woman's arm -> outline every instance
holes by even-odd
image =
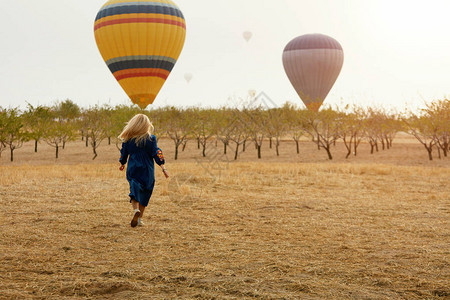
[[[151,156],[155,161],[161,168],[166,178],[170,177],[169,176],[167,169],[165,167],[165,159],[161,149],[159,147],[158,149],[156,138],[153,134],[152,139]]]
[[[119,168],[122,172],[123,171],[126,163],[127,163],[128,155],[127,145],[126,143],[122,143],[122,147],[120,151],[121,155],[119,161],[121,165]]]
[[[164,164],[161,164],[160,166],[166,178],[170,177],[169,176],[167,169],[166,169]]]

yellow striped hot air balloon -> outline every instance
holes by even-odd
[[[183,14],[172,0],[142,0],[138,1],[126,0],[110,0],[103,5],[96,17],[94,29],[96,42],[100,52],[109,69],[132,101],[143,109],[153,103],[173,68],[182,50],[186,34],[186,24]]]

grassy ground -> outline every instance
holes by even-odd
[[[123,174],[117,170],[117,150],[104,144],[95,163],[90,162],[89,153],[80,142],[69,144],[56,164],[48,147],[44,146],[34,155],[31,143],[17,151],[15,164],[8,163],[5,151],[0,161],[0,197],[1,201],[0,244],[0,298],[129,298],[176,298],[233,299],[252,298],[285,299],[301,298],[308,299],[419,299],[450,298],[450,198],[449,185],[450,171],[448,159],[428,161],[425,150],[413,143],[398,143],[393,149],[370,155],[366,145],[362,146],[360,155],[346,162],[342,145],[337,144],[335,161],[328,162],[323,151],[317,151],[311,143],[302,143],[302,153],[296,156],[294,144],[284,143],[280,157],[273,156],[273,151],[265,147],[266,160],[257,161],[254,150],[249,148],[237,163],[200,158],[194,144],[190,144],[177,163],[169,160],[173,150],[169,141],[162,141],[172,178],[168,181],[157,171],[157,185],[149,208],[144,217],[145,226],[133,229],[129,225],[132,210],[127,202],[127,183]]]

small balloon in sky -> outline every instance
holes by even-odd
[[[310,111],[318,111],[338,77],[343,66],[344,56],[343,50],[338,41],[328,36],[321,34],[306,34],[298,37],[289,42],[285,48],[283,54],[283,64],[287,75],[299,96]]]
[[[185,73],[184,77],[188,84],[189,82],[190,84],[190,82],[193,78],[193,74],[189,73]]]
[[[186,33],[186,24],[183,14],[173,1],[169,0],[158,1],[154,0],[144,0],[138,1],[128,0],[110,0],[103,5],[97,15],[94,27],[95,38],[100,52],[109,69],[132,101],[143,109],[153,103],[175,65],[184,45]]]
[[[245,31],[244,33],[243,31],[243,38],[248,42],[250,41],[253,35],[253,33],[249,31]]]

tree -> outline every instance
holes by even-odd
[[[0,158],[3,151],[6,147],[6,117],[7,117],[6,113],[6,109],[4,109],[0,107]]]
[[[346,114],[342,112],[341,115],[342,124],[341,131],[341,136],[344,142],[344,144],[347,150],[346,159],[350,156],[353,150],[354,157],[357,155],[357,149],[364,136],[363,133],[363,115],[363,109],[356,107],[354,107],[352,112]]]
[[[287,126],[286,128],[289,133],[295,142],[296,144],[296,153],[300,155],[300,141],[301,137],[305,134],[304,128],[308,125],[304,123],[306,119],[305,116],[306,111],[300,109],[294,105],[287,102],[283,107],[285,111]]]
[[[226,128],[226,132],[224,135],[229,137],[229,140],[233,141],[236,145],[235,150],[234,160],[237,160],[239,154],[239,150],[240,146],[247,140],[249,135],[248,124],[248,120],[247,115],[243,113],[236,109],[237,110],[229,111],[228,121],[228,125]]]
[[[37,106],[35,107],[29,103],[28,103],[26,111],[22,114],[24,122],[25,129],[29,135],[30,139],[34,140],[35,145],[34,152],[37,152],[38,146],[39,141],[43,138],[47,129],[46,126],[49,122],[51,118],[50,108],[43,106]]]
[[[372,108],[368,108],[365,113],[364,124],[364,132],[365,136],[368,141],[371,148],[370,153],[372,154],[379,151],[378,143],[380,136],[382,136],[381,132],[382,132],[381,126],[382,122],[381,118],[376,109]]]
[[[286,107],[285,107],[280,109],[281,108],[272,109],[268,110],[269,122],[270,133],[270,137],[274,137],[275,141],[276,155],[279,156],[279,148],[281,141],[282,136],[287,132],[288,124],[287,126],[286,119],[287,115],[286,114],[286,110],[290,108]]]
[[[58,159],[59,157],[59,148],[65,144],[68,141],[74,140],[75,136],[76,128],[75,122],[65,119],[59,117],[59,112],[54,110],[50,110],[51,119],[45,124],[46,131],[43,138],[46,143],[50,146],[55,148],[55,158]]]
[[[71,100],[69,99],[65,99],[67,100],[61,102],[57,102],[55,106],[54,105],[55,112],[58,118],[64,121],[71,121],[78,118],[81,114],[81,110],[79,106]]]
[[[108,105],[103,105],[100,109],[101,116],[103,121],[104,131],[105,136],[108,140],[108,145],[111,145],[111,139],[115,134],[114,122],[113,115],[114,111],[112,107]]]
[[[153,133],[157,139],[158,141],[166,132],[166,126],[164,113],[165,109],[163,108],[160,108],[152,110],[148,113],[148,115],[154,127],[154,131]]]
[[[317,141],[318,147],[325,149],[330,160],[334,159],[333,158],[331,152],[331,147],[339,137],[340,130],[342,122],[341,118],[338,113],[330,108],[322,110],[318,112],[309,111],[306,115],[306,121],[309,126],[305,129],[312,137],[317,136]]]
[[[81,114],[81,110],[78,105],[71,100],[68,99],[62,102],[58,102],[54,105],[52,109],[54,113],[54,117],[62,124],[66,124],[66,126],[70,127],[70,130],[60,130],[59,132],[60,134],[67,133],[61,136],[60,136],[62,144],[63,149],[65,149],[66,142],[73,140],[74,136],[74,131],[77,125],[78,125],[76,121],[78,121]]]
[[[175,150],[175,155],[174,159],[176,160],[178,159],[179,147],[186,140],[188,135],[190,131],[191,120],[187,120],[186,116],[182,110],[177,109],[174,107],[168,107],[163,110],[164,117],[166,121],[166,131],[170,139],[174,140]]]
[[[393,141],[398,132],[404,130],[404,128],[403,124],[399,118],[399,114],[397,113],[393,113],[389,114],[386,114],[385,117],[383,127],[383,136],[386,142],[386,145],[387,149],[391,149],[393,146]]]
[[[438,150],[439,158],[441,158],[440,151],[443,150],[444,157],[448,157],[450,134],[450,100],[446,99],[434,101],[428,104],[424,110],[424,112],[432,119],[435,128],[434,139]]]
[[[106,128],[106,135],[113,137],[115,142],[116,148],[120,151],[121,147],[120,147],[122,140],[118,136],[120,135],[126,124],[133,116],[140,112],[140,110],[133,106],[123,105],[117,105],[113,108],[107,107],[111,110],[106,115],[110,118],[106,126],[111,126],[108,128]],[[82,122],[85,122],[85,127],[86,133],[89,127],[88,120],[83,118]]]
[[[216,131],[216,124],[215,120],[218,116],[217,112],[212,109],[202,109],[194,108],[189,110],[189,117],[197,121],[193,122],[191,130],[196,139],[197,139],[198,149],[202,148],[202,156],[206,158],[206,151],[207,143],[214,135]]]
[[[227,153],[227,148],[231,139],[231,135],[230,126],[232,124],[233,118],[232,112],[227,108],[223,107],[218,110],[218,116],[216,120],[217,131],[216,132],[216,139],[221,141],[223,143],[224,147],[224,155],[228,154]]]
[[[85,119],[87,124],[89,124],[87,130],[88,135],[90,138],[89,142],[92,148],[94,155],[92,159],[93,161],[97,156],[97,149],[103,140],[107,137],[106,128],[108,123],[108,119],[109,115],[108,108],[102,108],[96,105],[83,112],[83,119]]]
[[[265,112],[261,106],[260,107],[256,107],[246,112],[248,117],[249,121],[248,125],[249,135],[254,143],[257,153],[258,159],[262,158],[261,150],[262,146],[266,133],[266,129],[268,122]]]
[[[14,159],[14,150],[22,147],[24,142],[28,140],[28,136],[24,129],[24,123],[23,118],[17,108],[12,109],[7,109],[2,112],[2,133],[2,146],[9,146],[10,152],[10,159],[12,163]]]
[[[404,118],[404,122],[408,128],[408,132],[412,135],[424,146],[427,151],[429,160],[433,160],[432,152],[433,148],[436,143],[435,135],[437,130],[436,126],[436,122],[428,115],[418,115],[411,112],[409,118]]]

